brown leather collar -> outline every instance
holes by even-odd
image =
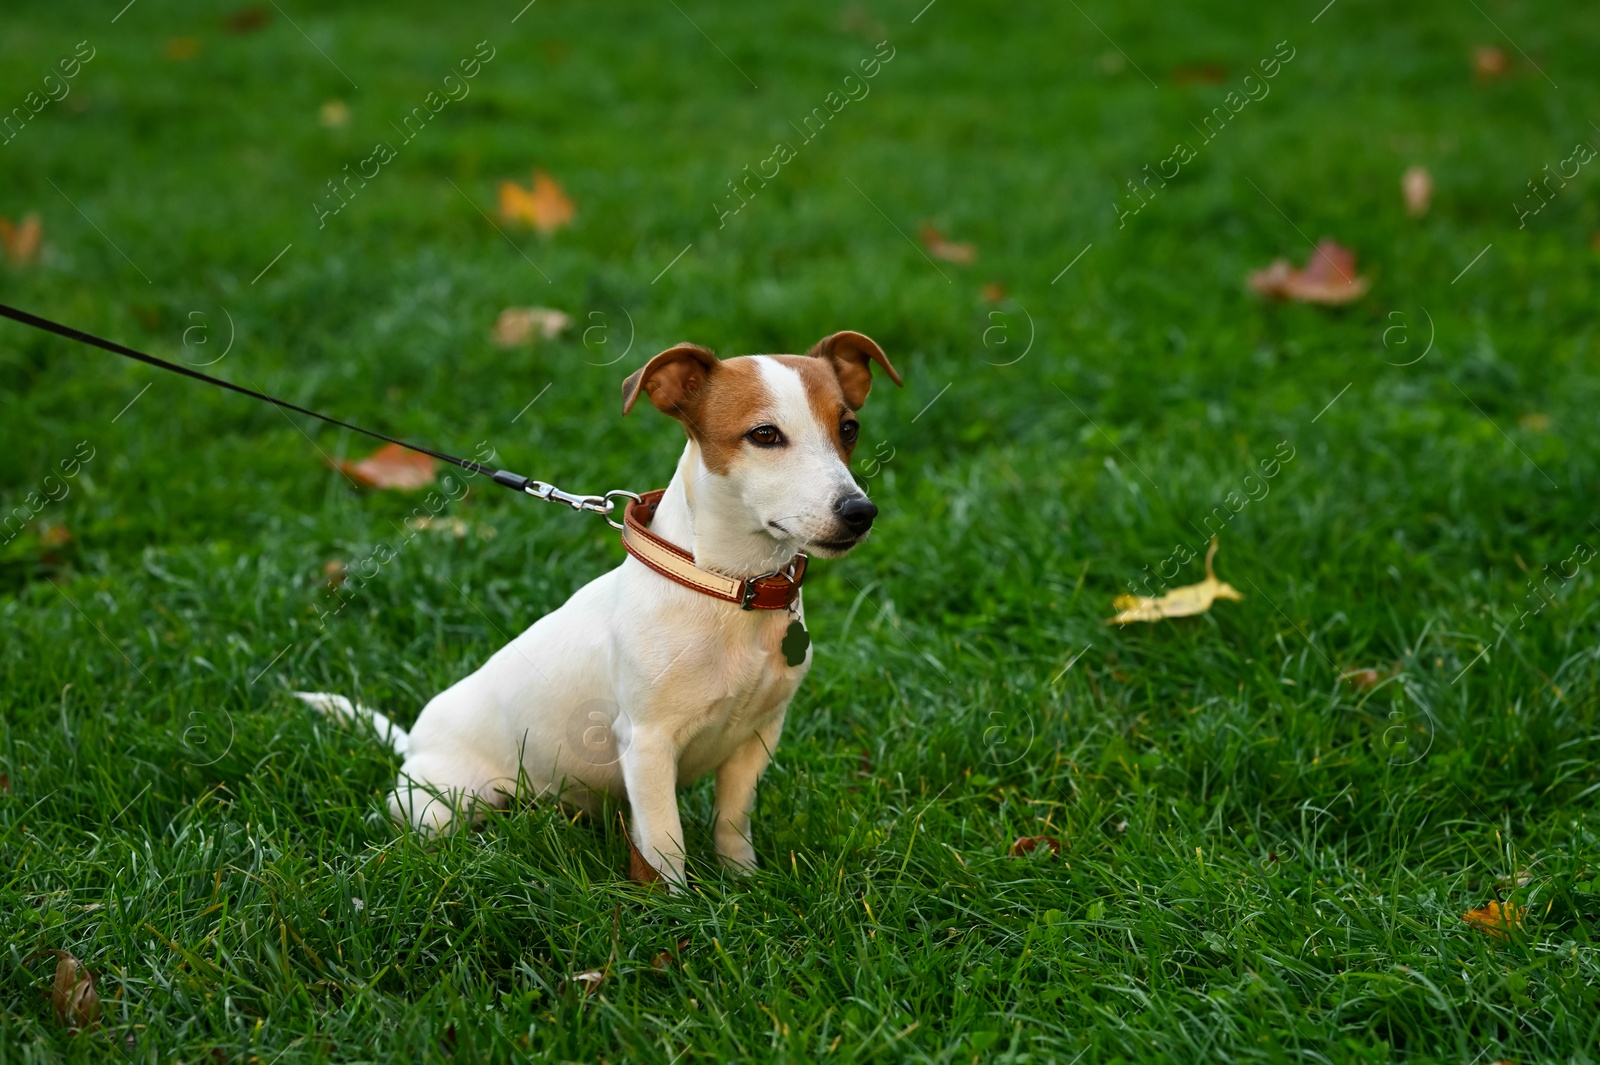
[[[645,493],[625,508],[622,542],[628,553],[655,572],[683,586],[724,601],[736,603],[746,610],[780,610],[789,608],[799,596],[808,558],[801,552],[785,571],[743,579],[724,576],[698,567],[691,553],[650,532],[648,527],[664,494],[664,489]]]

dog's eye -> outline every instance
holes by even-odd
[[[745,435],[751,442],[761,447],[775,447],[783,444],[783,436],[777,428],[769,424],[765,424],[755,427]]]
[[[853,446],[856,442],[859,432],[859,423],[853,419],[847,419],[840,425],[840,434],[842,442],[847,446]]]

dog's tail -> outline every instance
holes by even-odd
[[[340,721],[365,726],[390,745],[396,754],[405,756],[409,748],[409,734],[382,713],[353,702],[341,695],[327,693],[293,692],[292,694],[328,717]]]

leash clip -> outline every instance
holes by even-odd
[[[624,490],[612,490],[602,495],[578,495],[564,491],[549,483],[531,479],[522,487],[526,493],[540,500],[564,504],[575,510],[601,514],[612,527],[620,529],[624,526],[610,516],[617,506],[617,497],[624,498],[637,502],[641,498],[638,494]]]

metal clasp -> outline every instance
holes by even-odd
[[[598,513],[604,516],[609,524],[618,529],[624,528],[622,524],[614,520],[611,515],[617,505],[616,497],[624,497],[636,502],[640,500],[640,495],[624,490],[612,490],[602,495],[578,495],[566,492],[547,482],[530,480],[524,488],[526,493],[540,500],[561,503],[576,510]]]

